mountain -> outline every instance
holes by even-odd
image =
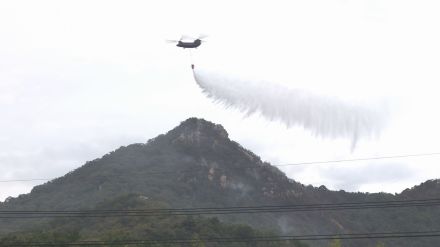
[[[408,200],[440,197],[439,180],[429,181],[395,195],[384,193],[349,193],[342,191],[331,191],[323,187],[306,186],[290,179],[283,173],[237,143],[229,139],[227,131],[221,126],[201,119],[190,118],[168,132],[141,144],[134,144],[120,148],[86,164],[62,177],[56,179],[34,188],[31,193],[10,199],[0,205],[0,210],[80,210],[95,209],[104,202],[132,194],[157,202],[163,202],[172,208],[216,207],[231,207],[265,205],[311,204],[343,203],[347,202],[360,203],[379,201]],[[268,213],[254,214],[216,215],[222,222],[234,224],[246,224],[263,231],[273,231],[279,234],[333,234],[374,232],[419,231],[440,229],[440,215],[437,207],[410,207],[406,208],[391,208],[352,210]],[[51,224],[51,220],[45,219],[30,220],[16,219],[0,220],[0,232],[4,234],[21,231]],[[436,238],[416,238],[383,240],[386,246],[435,246]],[[375,240],[346,240],[342,242],[344,246],[374,246],[379,242]],[[326,241],[309,242],[310,246],[328,246]]]

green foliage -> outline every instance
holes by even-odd
[[[234,225],[222,223],[216,218],[210,218],[187,216],[155,216],[153,217],[127,217],[87,218],[83,219],[73,218],[66,220],[54,220],[43,229],[18,233],[10,234],[0,239],[0,246],[9,246],[13,244],[21,244],[25,245],[30,242],[46,242],[54,244],[70,243],[73,244],[77,241],[92,240],[97,240],[112,243],[112,246],[118,246],[119,241],[138,239],[147,240],[158,240],[189,239],[194,240],[190,245],[196,247],[274,247],[285,247],[289,246],[300,247],[308,246],[297,242],[274,243],[258,242],[241,242],[221,243],[206,241],[203,239],[230,238],[247,239],[265,236],[274,236],[274,233],[256,230],[246,225]],[[143,210],[155,208],[165,208],[166,204],[161,202],[142,199],[139,195],[132,194],[119,197],[114,200],[102,203],[98,209],[110,208],[117,209],[122,209]],[[155,246],[177,246],[174,244],[155,244]],[[189,246],[183,244],[180,246]]]
[[[342,247],[342,244],[340,239],[334,239],[336,240],[332,240],[330,244],[330,247]]]
[[[0,246],[6,246],[17,245],[28,246],[28,242],[45,242],[49,244],[54,244],[71,243],[77,241],[80,237],[78,232],[63,232],[41,231],[33,231],[19,234],[15,234],[4,237],[0,239]]]
[[[305,186],[286,177],[280,170],[263,161],[256,155],[230,140],[223,127],[200,119],[193,118],[186,121],[174,129],[143,144],[134,144],[120,148],[92,161],[60,178],[34,188],[31,193],[0,203],[0,210],[58,210],[155,208],[168,207],[175,208],[307,204],[351,202],[355,203],[385,200],[408,200],[440,197],[440,180],[431,180],[397,195],[382,193],[348,193],[344,191],[331,191],[323,187]],[[440,215],[436,207],[405,208],[332,211],[291,213],[219,215],[219,219],[180,217],[171,220],[163,217],[149,218],[112,218],[96,220],[88,219],[26,219],[0,219],[0,237],[18,237],[20,241],[35,238],[73,241],[77,235],[79,239],[93,239],[97,236],[101,239],[115,240],[130,238],[153,238],[168,237],[185,238],[193,236],[246,236],[277,233],[292,234],[333,233],[346,231],[355,233],[427,230],[440,228]],[[414,247],[438,246],[438,239],[433,238],[383,240],[387,246]],[[344,241],[345,247],[366,247],[376,246],[376,240]],[[316,243],[320,247],[329,245],[331,241]],[[301,243],[293,242],[290,246],[301,246]],[[236,225],[226,225],[220,222],[234,223]],[[204,243],[208,247],[215,245]]]

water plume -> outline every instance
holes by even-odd
[[[194,78],[205,94],[214,101],[223,105],[228,108],[235,108],[242,112],[247,116],[258,113],[270,121],[280,121],[289,127],[294,126],[299,126],[310,131],[316,136],[330,138],[348,138],[352,141],[352,150],[360,137],[378,135],[383,125],[386,114],[379,103],[374,106],[364,104],[359,102],[351,102],[335,97],[317,94],[300,88],[292,89],[276,84],[268,82],[245,80],[239,80],[212,73],[198,69],[193,69]]]

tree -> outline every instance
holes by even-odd
[[[191,247],[205,247],[205,246],[204,242],[201,241],[199,235],[196,233],[194,233],[191,239],[195,242],[192,242]]]
[[[330,247],[342,247],[341,240],[339,239],[335,239],[330,243]]]

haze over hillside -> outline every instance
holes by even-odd
[[[263,161],[256,155],[230,139],[226,130],[221,126],[202,119],[191,118],[184,121],[177,127],[144,143],[134,144],[120,148],[90,162],[66,175],[34,188],[31,193],[10,199],[0,205],[0,210],[92,210],[98,208],[119,207],[130,208],[129,204],[125,205],[123,197],[128,202],[134,202],[129,195],[146,200],[154,205],[175,208],[235,207],[267,205],[318,204],[359,203],[423,199],[440,197],[440,183],[436,180],[429,181],[395,195],[383,193],[349,193],[342,191],[330,191],[323,186],[319,187],[306,186],[290,179],[278,169]],[[440,228],[440,215],[437,206],[431,207],[377,208],[349,210],[321,210],[297,212],[275,212],[255,214],[230,214],[216,215],[220,221],[227,223],[249,225],[263,232],[273,232],[279,234],[345,234],[350,233],[427,231]],[[84,227],[87,222],[80,221],[73,223],[65,222],[56,224],[49,219],[44,218],[39,220],[21,219],[9,219],[0,221],[1,234],[8,234],[31,230],[37,227],[51,231],[55,228]],[[387,246],[434,246],[438,239],[433,238],[383,240]],[[343,246],[364,247],[377,244],[379,240],[345,240]],[[103,228],[113,223],[105,221],[93,223]],[[327,246],[327,241],[308,243],[312,246]],[[87,231],[78,231],[80,238],[88,235]],[[141,203],[142,207],[152,207]]]

